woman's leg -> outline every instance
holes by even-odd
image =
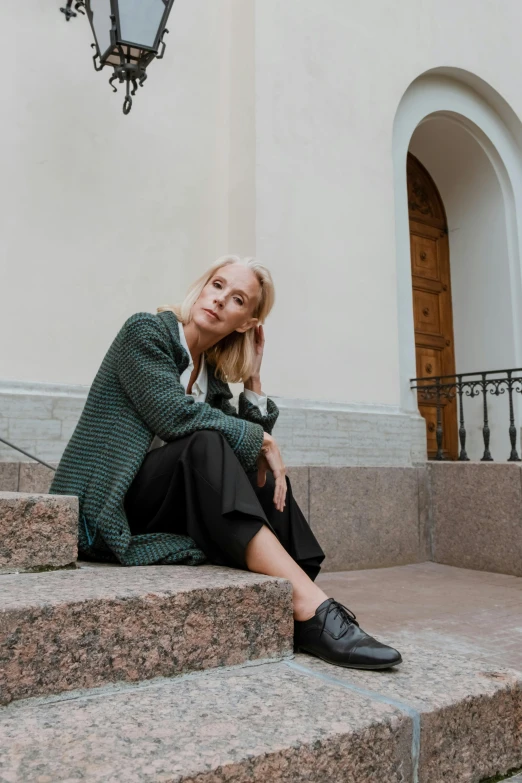
[[[247,543],[268,521],[245,473],[232,449],[218,431],[202,430],[169,443],[147,455],[125,496],[124,506],[132,536],[146,535],[152,533],[168,533],[189,536],[205,554],[210,563],[232,567],[246,568],[244,556]]]
[[[173,442],[147,455],[125,498],[125,509],[132,535],[161,532],[189,535],[215,564],[233,566],[288,579],[294,587],[295,623],[295,644],[297,649],[315,655],[338,665],[360,668],[387,668],[401,662],[400,654],[364,633],[349,610],[322,592],[313,582],[324,556],[292,496],[290,482],[286,510],[277,513],[271,502],[270,473],[265,488],[258,488],[251,475],[247,476],[224,437],[214,431],[202,431]],[[286,549],[302,557],[303,569]]]
[[[289,579],[293,588],[293,606],[295,619],[299,621],[310,619],[315,613],[316,608],[327,599],[326,595],[309,577],[287,552],[273,533],[266,527],[262,527],[249,542],[246,549],[246,562],[248,570],[258,573]]]
[[[166,532],[190,536],[204,552],[211,563],[248,569],[245,557],[248,542],[264,527],[271,531],[275,540],[281,542],[281,549],[289,553],[288,562],[296,561],[313,580],[319,571],[324,555],[293,497],[289,480],[286,506],[283,512],[276,511],[273,502],[274,480],[270,471],[264,487],[257,487],[257,474],[246,474],[229,445],[219,432],[203,430],[177,440],[151,452],[147,455],[125,498],[125,509],[132,535]]]
[[[269,469],[266,474],[266,480],[263,487],[257,486],[257,470],[247,474],[248,478],[273,532],[286,551],[301,568],[310,579],[315,580],[319,572],[325,556],[307,521],[294,497],[290,477],[286,478],[287,488],[286,505],[282,512],[278,511],[274,504],[275,480],[273,474]]]

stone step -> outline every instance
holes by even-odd
[[[285,581],[238,570],[208,566],[156,566],[133,568],[114,566],[85,566],[73,571],[58,571],[36,574],[12,574],[0,576],[0,704],[28,697],[102,685],[111,682],[144,680],[260,659],[277,659],[291,654],[293,630],[291,585]]]
[[[74,564],[77,558],[78,499],[73,497],[14,492],[0,492],[0,573],[27,570],[42,570],[67,567]]]
[[[13,492],[48,493],[54,475],[54,471],[41,464],[34,462],[0,462],[0,492],[6,491]],[[49,463],[56,468],[59,463]]]
[[[387,672],[361,672],[337,668],[303,655],[278,663],[245,666],[134,685],[122,685],[49,698],[21,701],[0,709],[0,747],[5,749],[2,761],[2,780],[29,783],[160,783],[420,783],[476,783],[513,769],[522,763],[522,674],[428,649],[403,649],[404,665]]]

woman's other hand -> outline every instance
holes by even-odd
[[[259,325],[254,328],[254,341],[256,361],[252,369],[252,375],[244,383],[244,387],[259,394],[261,393],[261,385],[260,374],[265,342],[263,326]]]
[[[257,482],[259,487],[264,486],[266,479],[266,473],[267,469],[271,469],[275,480],[274,503],[278,511],[283,511],[286,501],[287,486],[286,479],[286,469],[278,446],[275,440],[272,436],[265,432],[261,452],[258,458],[258,473]]]

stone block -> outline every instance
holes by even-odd
[[[419,505],[419,557],[421,561],[430,561],[433,559],[432,546],[432,529],[431,506],[431,490],[429,468],[428,464],[417,468],[417,474]]]
[[[25,455],[9,446],[0,442],[0,462],[13,462],[14,460],[27,461],[31,459]],[[36,441],[28,439],[17,439],[16,446],[23,449],[30,454],[35,454],[36,450]]]
[[[47,441],[44,440],[36,442],[34,454],[37,457],[49,463],[58,463],[63,455],[64,450],[67,445],[67,442],[62,440],[51,440]]]
[[[52,398],[44,395],[24,394],[9,394],[1,393],[1,409],[0,416],[9,419],[38,419],[47,420],[52,418]]]
[[[321,432],[328,431],[334,431],[338,429],[338,415],[334,412],[325,412],[315,411],[306,411],[306,426],[308,430]]]
[[[253,660],[279,658],[291,654],[293,645],[292,588],[287,581],[242,571],[208,566],[157,566],[129,568],[115,566],[110,568],[85,568],[41,574],[14,574],[1,576],[0,699],[5,703],[12,700],[123,681],[135,681],[242,663]]]
[[[348,467],[344,468],[322,467],[310,467],[310,524],[326,555],[323,571],[336,571],[373,568],[418,562],[423,558],[419,541],[419,503],[417,469],[405,467]]]
[[[40,419],[20,419],[12,418],[9,423],[9,432],[10,440],[18,446],[18,440],[28,438],[38,440],[59,439],[61,434],[61,422],[56,420],[50,419],[46,420]]]
[[[0,492],[17,492],[19,488],[19,462],[0,462]]]
[[[294,497],[307,520],[309,517],[309,467],[289,467],[287,472],[291,485]]]
[[[85,405],[85,397],[69,396],[64,396],[62,397],[55,397],[52,402],[52,418],[55,419],[69,422],[75,426],[79,419]]]
[[[9,750],[4,759],[2,772],[6,780],[40,783],[81,780],[85,783],[336,783],[401,783],[412,780],[411,756],[412,720],[396,708],[291,669],[281,663],[156,682],[145,688],[126,688],[92,698],[93,691],[69,700],[12,705],[0,712],[0,745]]]
[[[77,555],[78,500],[74,497],[20,493],[0,492],[0,571],[37,569],[60,568],[75,562]]]
[[[432,514],[433,556],[435,562],[466,568],[522,576],[522,468],[519,464],[465,463],[430,463]]]
[[[321,677],[331,677],[359,693],[363,692],[401,708],[412,717],[417,748],[413,753],[419,783],[445,783],[452,780],[461,783],[475,783],[522,766],[522,673],[502,668],[485,662],[415,645],[407,647],[400,643],[400,633],[394,641],[394,631],[384,641],[399,647],[403,656],[403,664],[394,669],[379,673],[336,668],[308,656],[296,656],[296,662]]]
[[[311,449],[304,449],[293,444],[285,446],[283,453],[286,463],[290,465],[300,466],[313,465],[328,465],[329,463],[330,456],[327,450]]]
[[[48,493],[54,475],[54,471],[38,463],[25,462],[20,464],[19,491],[27,493]]]
[[[65,420],[61,422],[61,438],[66,444],[70,440],[77,426],[77,421]]]

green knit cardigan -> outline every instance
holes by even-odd
[[[123,505],[125,495],[144,459],[155,434],[165,441],[171,441],[199,430],[217,430],[223,434],[246,471],[255,469],[262,444],[264,431],[271,432],[278,416],[277,406],[269,398],[267,415],[263,417],[259,409],[248,401],[243,393],[239,396],[239,412],[228,402],[232,396],[229,385],[216,377],[212,366],[208,365],[208,387],[206,403],[198,403],[184,391],[179,377],[189,364],[189,356],[180,343],[178,320],[169,310],[160,314],[138,313],[128,319],[111,345],[91,386],[82,415],[62,457],[50,489],[51,493],[77,496],[79,500],[79,551],[86,558],[134,566],[154,563],[171,564],[175,563],[198,564],[205,560],[204,554],[189,537],[164,533],[131,536]]]

